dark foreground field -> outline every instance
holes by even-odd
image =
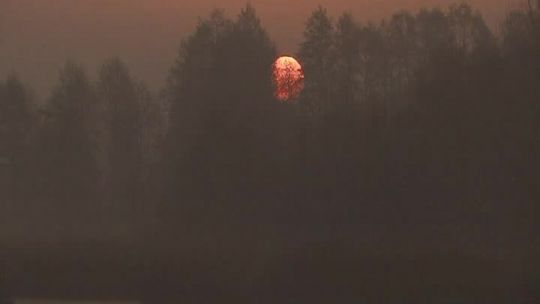
[[[149,303],[303,303],[538,303],[538,271],[534,271],[533,264],[520,263],[446,252],[402,253],[382,254],[336,244],[314,244],[301,248],[279,250],[256,248],[244,253],[202,251],[195,254],[193,248],[188,256],[183,256],[181,251],[152,248],[142,248],[137,245],[123,248],[103,244],[73,243],[56,247],[40,248],[20,248],[4,252],[6,269],[3,290],[7,290],[12,298],[83,300],[119,300]]]

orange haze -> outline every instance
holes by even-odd
[[[200,16],[204,16],[214,8],[224,8],[229,16],[233,16],[248,2],[244,0],[0,0],[0,78],[13,71],[34,87],[39,95],[45,94],[56,80],[58,69],[68,58],[84,64],[93,73],[100,62],[111,56],[119,56],[129,65],[136,76],[145,81],[154,89],[161,87],[169,68],[173,62],[181,39],[194,28]],[[303,25],[310,12],[320,4],[328,9],[334,17],[344,11],[352,12],[360,22],[375,21],[402,9],[415,10],[421,7],[445,6],[458,0],[263,0],[250,0],[251,4],[256,8],[264,24],[282,52],[294,53],[301,38]],[[514,8],[522,0],[470,0],[472,4],[481,10],[491,25],[496,24],[510,8]]]

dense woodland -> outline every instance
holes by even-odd
[[[135,237],[145,242],[146,251],[169,250],[184,258],[196,256],[202,269],[204,256],[218,264],[226,285],[215,284],[223,288],[214,296],[238,301],[288,299],[318,303],[362,298],[371,303],[434,303],[434,299],[455,299],[460,303],[533,303],[538,295],[540,208],[540,1],[521,10],[511,11],[496,30],[490,29],[479,13],[465,3],[442,9],[425,9],[415,13],[402,11],[379,23],[365,23],[347,14],[332,19],[324,8],[316,9],[306,23],[304,36],[296,55],[305,71],[305,89],[297,101],[283,103],[275,100],[271,68],[279,52],[249,5],[233,20],[220,11],[213,12],[183,41],[164,90],[151,93],[118,58],[104,62],[96,79],[89,79],[83,67],[71,62],[63,67],[56,86],[45,103],[38,103],[26,84],[13,75],[0,83],[0,164],[5,183],[0,199],[19,211],[34,208],[57,210],[59,217],[82,218],[89,215],[129,220]],[[388,262],[382,269],[401,269],[385,279],[368,257],[403,255],[408,263]],[[432,293],[414,294],[415,268],[440,269],[440,273],[418,284]],[[199,285],[182,288],[184,294],[197,294],[212,299]],[[233,280],[252,291],[242,298]],[[386,298],[376,298],[374,290],[386,290]],[[77,220],[66,228],[76,234]],[[264,263],[252,257],[268,255]],[[347,288],[354,281],[363,288]]]

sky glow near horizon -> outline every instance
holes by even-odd
[[[93,77],[97,68],[105,59],[117,56],[126,62],[135,76],[144,81],[153,89],[159,89],[164,85],[166,76],[175,59],[181,40],[193,30],[200,18],[209,14],[213,9],[223,8],[229,17],[234,17],[248,1],[241,0],[25,0],[0,0],[0,78],[15,72],[27,83],[33,87],[38,95],[46,95],[57,79],[59,69],[67,59],[82,63]],[[294,54],[301,40],[306,18],[319,4],[326,8],[334,19],[342,12],[351,12],[360,23],[375,22],[401,10],[417,11],[421,7],[446,7],[461,0],[294,0],[251,0],[265,28],[276,43],[280,53]],[[489,24],[496,30],[496,26],[510,9],[523,6],[523,0],[470,0],[471,4],[482,12]]]

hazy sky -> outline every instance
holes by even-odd
[[[0,0],[0,77],[14,71],[25,81],[31,84],[41,96],[47,92],[52,84],[56,81],[59,69],[67,58],[82,63],[92,74],[101,62],[108,57],[119,56],[128,64],[136,77],[147,82],[153,90],[162,87],[169,68],[173,64],[180,41],[196,26],[199,17],[206,16],[213,8],[224,8],[229,16],[235,16],[248,1],[243,0],[17,0]],[[294,53],[300,40],[304,22],[310,12],[319,5],[326,6],[334,17],[344,11],[352,12],[359,21],[376,20],[386,17],[401,9],[416,10],[420,7],[444,7],[458,0],[250,0],[251,4],[256,8],[265,26],[283,53]],[[494,26],[510,8],[514,8],[523,0],[470,0],[471,4],[482,11],[489,23]]]

